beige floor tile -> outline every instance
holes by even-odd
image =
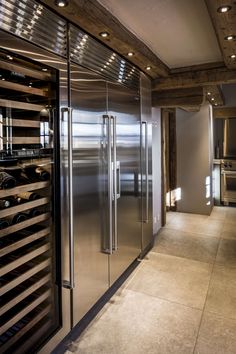
[[[205,309],[207,311],[216,313],[226,317],[230,317],[236,319],[236,269],[219,266],[215,265],[213,270],[212,277],[210,283]]]
[[[205,301],[211,273],[212,265],[205,263],[190,260],[151,252],[148,261],[144,261],[135,276],[129,284],[128,289],[154,296],[196,308],[203,309]]]
[[[167,212],[166,215],[166,223],[168,223],[174,221],[177,215],[177,213],[175,212]]]
[[[194,220],[189,221],[191,222],[187,222],[184,220],[179,220],[175,219],[167,224],[165,228],[170,228],[178,230],[181,230],[185,232],[195,233],[197,234],[204,235],[204,237],[210,236],[211,237],[220,237],[224,224],[224,220],[218,220],[207,218],[209,219],[199,220],[200,221]]]
[[[227,208],[219,206],[215,206],[212,211],[209,217],[209,219],[224,220],[226,218]]]
[[[220,242],[218,250],[216,259],[216,263],[222,265],[229,267],[233,267],[236,268],[236,240],[221,239]]]
[[[228,223],[236,225],[236,220],[235,216],[227,216],[226,214],[225,223]]]
[[[166,228],[161,231],[156,240],[155,246],[153,249],[154,252],[157,252],[172,255],[174,256],[187,258],[202,262],[213,263],[215,259],[217,251],[219,240],[218,238],[210,237],[201,237],[193,233],[189,233],[177,230],[168,229]]]
[[[197,334],[201,316],[201,311],[189,308],[181,305],[175,304],[143,294],[125,290],[122,294],[121,298],[114,297],[113,303],[107,309],[99,319],[93,323],[77,342],[72,343],[72,350],[74,354],[142,354],[146,353],[151,354],[188,354],[192,353]]]
[[[221,233],[221,237],[225,239],[236,239],[236,224],[234,224],[226,222],[226,224],[225,222]]]
[[[205,312],[203,318],[201,325],[196,347],[194,353],[197,354],[236,354],[236,321],[231,319],[226,319],[217,315]]]

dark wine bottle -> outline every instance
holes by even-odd
[[[11,204],[9,200],[3,199],[1,200],[0,201],[0,209],[5,209],[9,207],[10,207]]]
[[[12,225],[25,221],[27,218],[27,214],[19,212],[19,213],[12,215],[8,217],[7,216],[7,221],[8,221],[10,225]]]
[[[46,181],[50,179],[50,173],[41,167],[37,167],[35,171],[39,179],[43,181]]]
[[[30,218],[38,216],[41,214],[40,210],[36,209],[31,209],[28,214]]]
[[[6,172],[4,171],[0,171],[0,189],[7,189],[15,187],[16,183],[16,179],[12,176]]]
[[[16,179],[18,185],[19,184],[26,184],[31,183],[31,181],[27,176],[21,167],[17,166],[13,166],[15,167],[5,167],[4,170],[7,174],[8,173]]]
[[[5,199],[10,203],[10,206],[15,206],[20,204],[21,203],[21,199],[17,197],[17,195],[13,196],[10,196]]]
[[[2,219],[1,221],[0,219],[0,229],[3,229],[9,226],[11,224],[7,221],[9,220]]]
[[[17,198],[19,198],[19,200],[25,200],[32,201],[40,198],[40,195],[36,194],[38,193],[30,192],[23,192],[25,193],[21,193],[17,195]]]
[[[34,164],[30,165],[28,165],[24,167],[24,170],[28,178],[34,179],[42,181],[45,181],[50,179],[50,173],[44,169],[40,166],[38,166]]]

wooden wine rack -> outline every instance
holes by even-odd
[[[49,186],[51,184],[47,181],[43,182],[37,182],[19,186],[9,189],[4,190],[0,190],[0,199],[3,198],[10,196],[15,195],[26,192],[36,190],[45,188]]]
[[[0,216],[1,220],[22,212],[28,218],[24,221],[10,225],[0,231],[0,295],[1,299],[0,316],[0,353],[20,353],[33,352],[30,347],[45,337],[50,329],[55,327],[55,278],[55,251],[54,230],[51,211],[53,209],[51,191],[51,181],[39,181],[18,186],[4,190],[0,190],[0,199],[5,199],[22,193],[36,191],[41,197],[32,201],[28,201],[0,210]],[[2,154],[2,159],[9,155],[16,156],[20,162],[38,165],[54,163],[51,156],[44,160],[38,153],[34,156],[24,154],[24,150],[29,151],[40,150],[41,147],[50,150],[52,137],[49,133],[49,128],[53,131],[54,110],[50,111],[49,107],[56,107],[55,72],[49,68],[47,73],[41,64],[30,62],[11,53],[14,60],[7,60],[4,52],[0,60],[2,79],[0,83],[3,93],[0,99],[0,150]],[[41,214],[30,218],[28,211],[36,208]],[[51,165],[47,170],[52,175]]]

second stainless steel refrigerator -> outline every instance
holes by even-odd
[[[71,64],[71,88],[72,158],[72,210],[74,245],[74,280],[75,286],[73,290],[73,324],[75,325],[88,311],[104,293],[138,256],[141,249],[141,223],[139,181],[140,175],[140,125],[139,98],[136,92],[119,84],[108,82],[100,76],[93,72],[76,65]]]

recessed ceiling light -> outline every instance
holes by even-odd
[[[231,59],[235,59],[236,58],[236,54],[232,54],[230,57]]]
[[[221,13],[225,13],[231,10],[232,7],[228,5],[223,5],[225,6],[221,6],[216,10]]]
[[[134,56],[134,53],[132,52],[128,52],[128,54],[127,55],[131,57],[132,56]]]
[[[228,41],[235,40],[236,38],[236,36],[234,35],[229,35],[224,38],[224,39]]]
[[[107,38],[109,35],[109,33],[104,31],[105,32],[100,32],[99,35],[104,38]]]
[[[214,101],[215,100],[212,96],[211,100]]]
[[[13,57],[9,55],[7,55],[7,57],[9,60],[13,60]]]
[[[217,103],[213,104],[216,106],[219,104]]]
[[[61,7],[66,7],[68,4],[68,0],[55,0],[55,5]]]
[[[148,70],[151,70],[151,66],[147,66],[146,69],[146,70],[150,71]]]
[[[42,71],[47,72],[49,70],[46,68],[42,68]]]
[[[207,95],[210,96],[211,94],[211,92],[207,92]]]

